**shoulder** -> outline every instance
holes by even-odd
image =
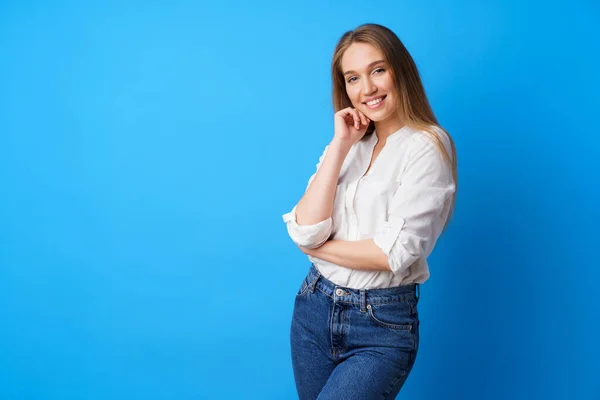
[[[443,145],[448,155],[453,153],[452,149],[453,147],[451,138],[447,132],[439,126],[432,125],[425,129],[420,129],[410,128],[411,134],[406,142],[407,149],[411,153],[440,153],[441,151],[439,144]]]
[[[435,146],[436,144],[434,137],[435,136],[442,140],[445,145],[449,145],[450,137],[446,131],[440,127],[435,125],[431,125],[426,129],[422,129],[410,128],[412,134],[411,134],[410,138],[414,145],[429,146]]]

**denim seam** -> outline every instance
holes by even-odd
[[[377,301],[373,302],[372,299],[370,302],[368,298],[367,300],[367,304],[381,305],[384,304],[404,303],[409,303],[414,299],[408,298],[404,298],[400,300],[386,301]]]
[[[347,350],[347,345],[348,329],[350,326],[350,321],[349,314],[348,310],[344,310],[344,325],[342,339],[343,339],[342,346],[342,347],[345,353]]]
[[[321,291],[324,294],[329,297],[333,299],[333,296],[330,295],[321,289],[317,286],[315,286],[317,290]]]

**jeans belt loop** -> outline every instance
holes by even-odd
[[[310,292],[313,293],[314,293],[316,285],[321,276],[320,272],[317,272],[317,275],[313,281],[310,285]]]
[[[360,294],[360,312],[366,312],[366,288],[365,290],[364,288],[359,290]]]

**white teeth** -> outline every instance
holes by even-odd
[[[371,106],[377,104],[383,100],[383,97],[367,102],[366,104]]]

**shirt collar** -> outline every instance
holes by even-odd
[[[404,126],[393,133],[389,136],[388,137],[386,142],[387,144],[387,141],[394,140],[394,141],[407,136],[412,132],[411,128],[410,128],[406,125],[404,125]],[[374,130],[372,135],[371,136],[371,140],[372,142],[376,142],[378,140],[378,136],[376,136],[376,130]]]

